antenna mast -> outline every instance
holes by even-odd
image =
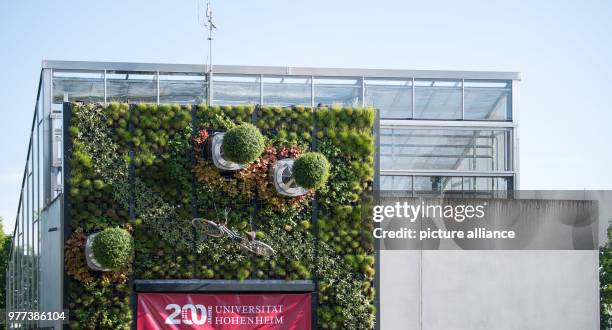
[[[203,17],[202,12],[202,7],[203,1],[198,0],[198,20],[199,24],[203,26],[207,30],[208,34],[208,44],[209,42],[207,61],[204,61],[208,71],[204,73],[207,75],[208,84],[207,101],[208,105],[212,104],[212,92],[213,86],[212,82],[213,68],[213,54],[212,50],[213,46],[213,33],[216,28],[213,19],[213,15],[210,0],[206,2],[206,10],[205,17]]]
[[[207,2],[206,13],[206,21],[204,25],[207,30],[208,30],[209,52],[208,56],[209,62],[207,63],[208,65],[208,70],[209,76],[211,72],[212,74],[213,68],[212,46],[213,44],[213,30],[217,28],[213,21],[213,15],[210,1]]]
[[[213,21],[212,16],[212,9],[210,5],[210,1],[209,0],[206,4],[206,27],[208,30],[208,73],[210,74],[212,71],[212,36],[213,30],[217,28],[217,27]]]

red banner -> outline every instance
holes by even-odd
[[[172,329],[178,330],[193,329],[242,330],[251,329],[300,330],[311,329],[311,294],[186,294],[174,293],[170,294],[158,293],[143,293],[138,295],[137,330]]]

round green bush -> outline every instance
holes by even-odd
[[[133,252],[133,240],[131,235],[125,229],[119,228],[107,228],[96,235],[92,243],[92,249],[95,259],[99,262],[102,267],[112,269],[119,269],[125,267],[129,262]]]
[[[224,136],[222,146],[221,146],[224,158],[233,162],[240,164],[247,164],[252,162],[258,158],[261,155],[265,148],[265,142],[263,137],[259,130],[252,124],[241,124],[227,131]]]
[[[292,171],[296,183],[301,186],[308,189],[316,189],[321,187],[328,181],[330,169],[330,164],[323,154],[315,152],[309,152],[301,155],[294,163]]]

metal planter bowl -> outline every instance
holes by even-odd
[[[246,167],[245,165],[235,163],[224,158],[221,147],[223,142],[223,138],[226,132],[216,132],[208,139],[207,144],[208,154],[210,159],[212,159],[213,163],[219,170],[226,171],[234,171],[242,169]]]
[[[85,256],[88,267],[93,270],[98,271],[111,271],[111,269],[105,268],[96,260],[93,253],[92,246],[94,239],[99,233],[99,232],[88,235],[86,242],[85,249]]]
[[[295,159],[289,158],[285,158],[277,161],[274,165],[271,170],[271,178],[274,183],[276,189],[278,193],[284,196],[294,197],[301,196],[306,194],[310,191],[296,184],[292,176],[292,170]]]

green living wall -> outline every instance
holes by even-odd
[[[66,272],[69,279],[68,298],[71,315],[70,327],[76,329],[129,329],[134,320],[132,279],[311,279],[318,283],[317,325],[323,329],[372,329],[374,320],[374,256],[369,207],[374,171],[374,145],[372,133],[375,115],[371,108],[309,107],[258,107],[250,105],[231,106],[126,104],[113,103],[106,106],[91,104],[72,104],[69,130],[67,183],[71,234],[65,243]],[[253,122],[266,137],[266,149],[259,159],[246,168],[223,176],[204,154],[205,139],[214,131],[222,131],[244,122]],[[294,157],[310,149],[323,153],[331,163],[330,179],[324,187],[301,197],[284,197],[278,194],[269,179],[269,170],[277,159]],[[127,268],[111,272],[95,272],[88,269],[84,256],[84,246],[87,235],[109,227],[121,227],[133,234],[135,249],[133,261]],[[243,251],[229,240],[203,237],[190,223],[195,216],[222,222],[224,209],[229,209],[228,227],[241,232],[255,230],[259,239],[273,247],[277,253],[270,258],[258,257]]]

